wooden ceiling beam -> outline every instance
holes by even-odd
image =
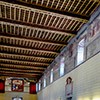
[[[16,70],[20,70],[24,72],[24,71],[29,72],[43,72],[45,70],[43,69],[34,69],[36,68],[32,69],[24,68],[18,67],[6,66],[6,64],[0,64],[0,68],[3,69],[1,68],[6,69],[11,69]],[[3,65],[4,65],[4,66],[3,67]]]
[[[4,45],[0,45],[0,48],[4,47],[5,48],[15,49],[24,50],[37,52],[44,53],[57,54],[59,53],[57,52],[52,51],[40,50],[30,48],[22,47],[18,45],[15,46],[6,44]]]
[[[22,37],[14,36],[9,36],[5,34],[6,33],[0,33],[1,34],[0,37],[0,38],[11,39],[15,39],[23,41],[33,42],[37,42],[40,43],[53,45],[62,46],[66,46],[68,44],[66,43],[67,44],[63,44],[52,42],[54,43],[46,42],[47,41],[43,42],[45,41],[33,40],[34,39],[30,40],[32,39],[27,39],[23,37],[22,39]]]
[[[33,78],[33,80],[36,79],[40,78],[41,76],[28,75],[24,74],[26,75],[21,74],[17,74],[9,72],[9,73],[0,72],[2,75],[6,75],[10,77],[13,77],[11,76],[16,77],[18,77],[21,78],[19,77],[24,78]]]
[[[5,73],[0,72],[1,76],[6,77],[13,77],[11,76],[18,78],[32,78],[37,79],[37,77],[29,76],[22,75],[18,75],[10,73],[7,74]]]
[[[37,62],[44,62],[48,63],[53,61],[55,59],[50,58],[40,57],[36,57],[32,56],[34,57],[30,56],[20,55],[14,54],[0,53],[0,57],[4,59],[5,58],[6,59],[19,60],[28,61],[32,62],[30,61],[36,61],[33,59],[39,59],[42,60]],[[28,57],[29,59],[30,60],[26,60]],[[25,58],[25,60],[23,59]]]
[[[1,46],[6,46],[7,47],[8,45],[8,49],[10,47],[14,48],[12,47],[22,49],[29,51],[32,51],[30,50],[41,52],[51,53],[55,54],[53,53],[58,54],[60,51],[59,52],[54,50],[49,50],[41,48],[35,48],[37,47],[33,48],[35,47],[29,47],[16,44],[12,44],[4,43],[3,41],[1,42],[0,43],[3,45]]]
[[[4,70],[0,70],[0,73],[9,73],[22,75],[25,74],[23,75],[28,75],[37,76],[41,76],[41,74],[31,73],[30,73],[18,72],[20,73],[11,71]]]
[[[78,34],[77,33],[77,31],[72,30],[74,31],[69,30],[65,30],[58,28],[50,27],[37,24],[32,23],[34,24],[25,22],[9,19],[7,18],[2,18],[4,17],[1,18],[0,16],[0,21],[2,21],[12,23],[21,25],[25,25],[29,27],[29,26],[34,28],[38,28],[51,31],[56,31],[62,33],[60,32],[64,33],[69,34],[67,33],[74,35]]]
[[[27,3],[24,1],[20,2],[22,1],[16,0],[1,0],[3,1],[11,3],[25,6],[37,9],[44,10],[50,12],[61,14],[67,16],[71,16],[72,17],[84,19],[89,20],[90,16],[85,16],[84,14],[82,15],[78,13],[79,14],[73,13],[66,11],[55,9],[45,6],[33,3],[32,4],[28,2]]]
[[[1,68],[7,68],[16,69],[25,70],[32,71],[30,70],[35,70],[38,71],[36,70],[43,71],[47,68],[43,67],[39,67],[29,66],[18,65],[12,64],[3,63],[1,62],[0,64]]]
[[[12,55],[16,55],[22,57],[22,56],[25,57],[30,57],[41,58],[50,59],[54,60],[55,58],[56,57],[51,57],[43,56],[39,55],[41,56],[37,55],[33,55],[21,54],[9,52],[4,51],[0,50],[0,53],[3,54]]]
[[[19,47],[31,49],[41,50],[50,51],[56,52],[60,53],[58,51],[49,49],[44,49],[43,47],[39,48],[40,47],[36,47],[33,45],[34,46],[30,46],[26,45],[28,46],[18,44],[18,42],[16,45],[16,41],[14,45],[14,43],[11,44],[7,43],[4,42],[6,41],[2,41],[2,39],[9,40],[10,43],[10,41],[14,41],[16,40],[22,42],[20,43],[26,42],[32,44],[32,43],[36,43],[41,44],[41,43],[47,45],[59,46],[63,48],[64,47],[67,45],[63,45],[54,43],[43,42],[31,40],[22,38],[18,37],[20,38],[12,37],[8,36],[10,37],[7,36],[2,36],[1,34],[0,39],[1,40],[0,43],[3,45],[13,46],[17,47],[15,46]]]
[[[0,71],[1,76],[6,76],[13,77],[11,76],[16,77],[29,78],[39,79],[41,76],[36,76],[23,74],[14,73],[8,72],[4,72]]]
[[[9,54],[15,55],[13,54],[20,56],[24,55],[25,56],[38,57],[43,57],[49,59],[47,58],[54,59],[56,58],[54,56],[50,57],[43,55],[35,55],[23,54],[19,53],[21,54],[14,52],[16,53],[12,52],[6,51],[1,50],[1,47],[0,49],[0,53],[4,53]]]
[[[50,65],[46,63],[33,62],[27,62],[29,61],[26,62],[18,60],[14,60],[6,59],[1,59],[0,57],[0,62],[3,62],[15,64],[21,65],[19,64],[23,65],[27,65],[32,66],[34,65],[37,66],[35,65],[46,68],[46,67]]]
[[[68,44],[66,42],[60,41],[56,41],[44,39],[41,38],[41,39],[33,37],[31,38],[32,37],[28,37],[20,36],[20,37],[14,34],[6,33],[4,33],[0,32],[1,36],[0,34],[1,37],[5,36],[3,37],[8,37],[9,39],[9,37],[13,38],[17,39],[16,38],[20,39],[24,40],[22,39],[35,42],[39,42],[47,44],[52,44],[57,45],[66,46]]]
[[[18,73],[16,72],[20,73],[24,73],[35,74],[42,74],[44,72],[42,71],[36,70],[38,71],[34,70],[25,70],[17,69],[9,68],[5,68],[1,66],[0,68],[0,72],[1,71],[14,72]]]
[[[32,78],[34,80],[32,82],[36,83],[37,81],[38,79],[39,81],[40,77],[36,78],[38,77],[35,77],[31,76],[33,77],[29,76],[24,76],[26,75],[23,76],[11,74],[7,75],[9,74],[5,74],[0,73],[1,74],[2,74],[2,77],[12,77],[13,76],[15,78]],[[36,81],[34,81],[35,79]],[[29,80],[29,82],[30,82],[30,81]]]

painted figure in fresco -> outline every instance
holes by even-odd
[[[68,77],[66,81],[65,91],[66,89],[65,93],[66,91],[66,96],[68,96],[72,95],[73,88],[72,79],[71,77]]]

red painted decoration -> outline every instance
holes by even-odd
[[[36,94],[36,84],[32,82],[30,82],[30,94]]]
[[[19,92],[23,92],[24,90],[24,81],[20,79],[16,80],[18,79],[13,79],[12,82],[12,88],[11,86],[12,91]]]
[[[0,93],[4,93],[5,91],[5,81],[1,80],[0,81]]]

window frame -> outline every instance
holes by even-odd
[[[45,88],[47,84],[46,79],[46,77],[44,77],[43,84],[44,89]]]
[[[85,36],[79,39],[78,43],[77,43],[76,66],[80,65],[85,60],[85,42],[86,42],[86,37]],[[79,54],[80,52],[78,51],[79,45],[82,40],[84,41],[84,44],[82,45],[83,48],[82,47],[83,51],[81,51],[82,52],[82,56],[81,57],[82,57],[81,61],[78,61],[79,59],[78,57],[80,57],[80,55]],[[83,56],[83,57],[82,56]]]
[[[59,74],[60,77],[64,75],[65,71],[65,65],[64,60],[65,62],[65,57],[62,57],[60,61]],[[61,69],[63,68],[63,73]]]
[[[41,89],[41,80],[39,80],[38,87],[39,92]]]
[[[50,72],[50,83],[54,82],[53,81],[53,76],[54,78],[53,71],[53,67]]]

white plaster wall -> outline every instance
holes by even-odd
[[[70,76],[73,80],[73,99],[71,100],[100,100],[100,53],[99,53],[84,63],[82,64],[78,67],[61,78],[57,80],[50,85],[43,89],[42,91],[38,92],[38,100],[65,100],[65,87],[67,76],[68,78]]]

